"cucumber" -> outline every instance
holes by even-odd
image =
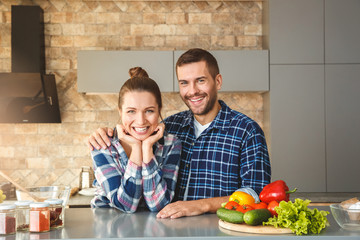
[[[231,223],[243,223],[244,221],[243,216],[244,218],[244,214],[241,212],[233,210],[231,210],[223,208],[219,208],[216,213],[219,218],[224,221]]]
[[[245,213],[243,219],[244,217],[244,221],[246,224],[254,226],[262,224],[264,222],[268,221],[268,220],[271,216],[271,212],[267,209],[254,209],[256,210],[252,210]]]

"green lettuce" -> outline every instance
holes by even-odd
[[[288,228],[292,230],[296,235],[311,234],[319,234],[329,223],[326,217],[329,213],[328,211],[320,211],[316,208],[312,209],[308,208],[308,206],[311,201],[307,199],[303,200],[298,198],[294,202],[288,201],[281,201],[278,207],[275,207],[275,211],[278,213],[278,217],[274,216],[268,219],[268,221],[263,223],[263,225],[271,225],[277,228]]]

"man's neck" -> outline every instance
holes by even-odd
[[[216,103],[213,108],[213,109],[208,112],[207,114],[203,115],[194,115],[195,119],[202,125],[209,123],[214,120],[221,108],[219,101],[216,101]]]

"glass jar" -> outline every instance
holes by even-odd
[[[50,210],[50,227],[51,229],[60,228],[64,226],[64,213],[63,200],[61,199],[47,199],[49,200],[45,200],[45,202],[50,204],[49,208]]]
[[[50,230],[50,216],[49,203],[43,202],[36,202],[30,204],[30,219],[29,231],[32,232],[46,232]]]
[[[16,232],[16,211],[15,213],[16,206],[13,204],[0,204],[0,235],[2,235],[15,234]]]
[[[17,201],[16,203],[15,201],[16,209],[16,227],[17,231],[27,231],[29,230],[29,226],[30,220],[29,221],[30,209],[30,204],[33,202],[31,201]]]

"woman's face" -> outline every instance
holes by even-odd
[[[134,92],[128,92],[124,94],[123,99],[123,104],[121,110],[120,108],[121,113],[122,123],[128,133],[135,138],[142,141],[149,137],[154,131],[158,125],[159,121],[159,109],[155,97],[152,93],[144,91],[140,92],[136,91]]]

